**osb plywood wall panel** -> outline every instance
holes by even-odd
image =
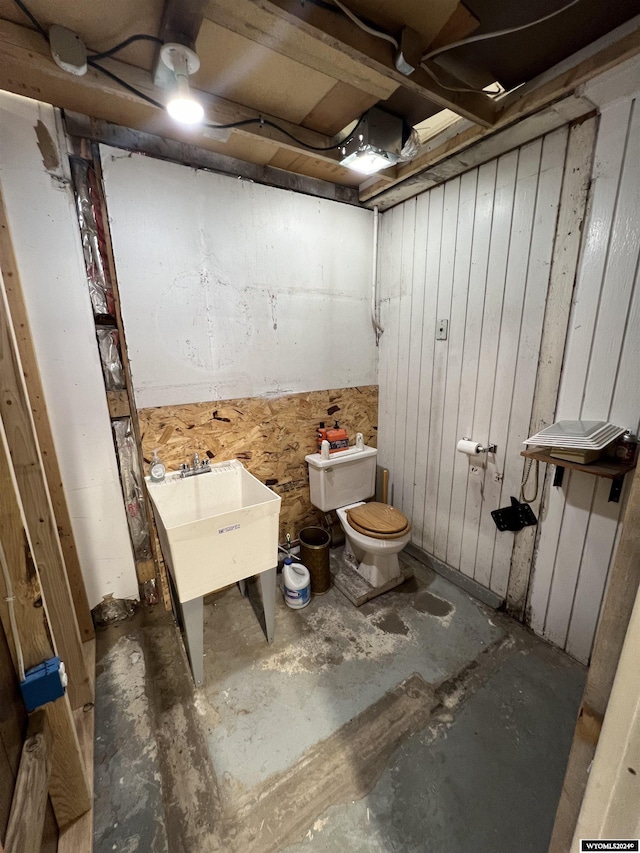
[[[145,462],[149,462],[156,447],[168,470],[176,470],[182,462],[191,460],[194,452],[218,462],[238,457],[250,472],[281,496],[280,538],[283,542],[288,532],[295,539],[304,524],[316,522],[315,511],[310,502],[307,465],[304,456],[316,450],[315,431],[320,421],[331,423],[336,419],[347,431],[353,444],[357,432],[362,432],[366,444],[377,447],[378,386],[363,386],[333,390],[309,392],[269,399],[251,398],[140,409],[139,416]]]

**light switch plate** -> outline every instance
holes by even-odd
[[[447,340],[448,334],[448,319],[442,319],[437,321],[436,332],[436,340]]]

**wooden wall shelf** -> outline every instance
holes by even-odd
[[[522,450],[521,456],[556,466],[553,485],[558,487],[562,485],[565,467],[600,477],[612,480],[609,498],[609,502],[618,502],[621,493],[624,476],[636,467],[636,463],[625,463],[610,459],[604,459],[588,464],[582,464],[552,457],[548,452],[532,450]]]

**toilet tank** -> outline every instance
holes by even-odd
[[[375,492],[377,449],[365,445],[360,451],[355,448],[334,453],[327,459],[323,459],[319,453],[307,455],[304,459],[308,462],[311,503],[322,511],[328,511],[370,498]]]

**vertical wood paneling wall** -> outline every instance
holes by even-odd
[[[383,214],[379,275],[383,333],[380,351],[380,462],[390,469],[394,503],[412,520],[414,544],[503,597],[507,592],[514,535],[497,533],[490,512],[518,495],[524,462],[519,454],[529,429],[560,192],[564,173],[568,128],[564,128],[448,182]],[[456,442],[464,436],[498,445],[495,457],[470,458],[456,452]],[[449,340],[435,340],[438,319],[449,319]]]
[[[414,545],[502,596],[508,591],[514,535],[497,533],[489,512],[518,495],[524,464],[519,452],[530,425],[559,204],[564,180],[580,167],[568,142],[566,127],[434,189],[383,214],[379,274],[383,334],[380,349],[380,462],[390,468],[393,500],[412,520]],[[631,97],[603,108],[599,123],[589,202],[572,306],[555,419],[604,419],[637,431],[640,417],[640,289],[637,285],[640,250],[640,105]],[[609,570],[618,541],[625,493],[620,504],[608,503],[609,482],[567,470],[562,489],[552,487],[547,475],[525,617],[534,630],[584,663],[588,662]],[[499,445],[495,459],[475,461],[455,452],[456,441],[463,436]],[[436,321],[449,319],[449,340],[435,341]]]
[[[574,299],[558,403],[558,418],[604,419],[637,431],[640,415],[640,289],[637,282],[640,251],[640,102],[628,97],[602,110],[596,148],[591,195],[591,209],[584,240]],[[609,483],[578,472],[566,472],[563,489],[549,488],[545,521],[541,526],[529,604],[531,625],[533,629],[584,662],[589,658],[602,598],[619,536],[623,504],[608,503]]]

